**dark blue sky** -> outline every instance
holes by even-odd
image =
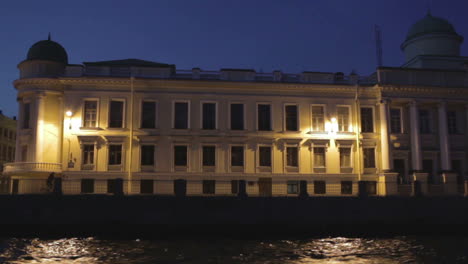
[[[128,58],[136,58],[175,64],[178,69],[190,69],[197,66],[207,70],[217,70],[221,68],[251,68],[268,72],[277,69],[290,73],[308,71],[340,71],[348,73],[354,68],[360,75],[367,75],[373,72],[376,66],[374,32],[374,23],[382,28],[384,66],[399,66],[404,62],[400,47],[410,26],[427,13],[428,2],[432,2],[432,15],[448,19],[455,27],[458,33],[468,38],[468,0],[361,0],[357,1],[341,0],[239,0],[233,1],[211,0],[163,1],[95,0],[83,1],[46,0],[32,1],[3,1],[0,5],[0,83],[3,94],[0,98],[0,107],[6,115],[12,116],[17,114],[16,92],[11,82],[18,77],[17,64],[24,59],[30,46],[37,41],[45,39],[50,30],[53,39],[63,45],[69,54],[69,63]],[[462,55],[468,55],[468,44],[466,40],[462,47]]]

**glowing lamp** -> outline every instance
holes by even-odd
[[[66,116],[70,117],[74,114],[69,110],[67,111],[66,111],[65,115],[66,113]]]

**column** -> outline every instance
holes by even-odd
[[[42,162],[43,160],[43,154],[44,148],[43,150],[44,141],[43,143],[44,137],[43,138],[44,130],[44,116],[45,94],[40,92],[37,96],[36,101],[36,116],[37,120],[36,127],[36,139],[35,146],[36,144],[35,153],[35,158],[34,162]]]
[[[440,151],[441,157],[441,167],[442,171],[451,171],[450,155],[448,135],[447,117],[446,108],[446,103],[441,101],[438,105],[438,110],[439,132]]]
[[[381,148],[381,170],[385,172],[385,171],[389,171],[391,169],[390,160],[389,136],[388,129],[388,117],[389,101],[387,100],[381,100],[380,105],[380,126]]]
[[[416,101],[412,101],[409,105],[410,119],[410,130],[411,144],[412,166],[413,170],[422,170],[422,156],[420,142],[419,125],[419,121],[417,105]]]
[[[24,119],[23,114],[23,103],[22,98],[18,98],[17,100],[18,104],[18,116],[16,126],[16,133],[15,152],[15,162],[25,161],[27,160],[23,158],[25,157],[21,157],[22,153],[20,141],[21,139],[20,135],[21,133],[20,132],[22,128],[22,123]]]

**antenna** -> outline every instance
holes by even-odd
[[[381,31],[379,26],[377,25],[374,26],[375,38],[376,51],[377,65],[379,67],[381,67],[383,63],[382,58],[382,44]]]

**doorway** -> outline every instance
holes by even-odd
[[[259,196],[264,197],[271,197],[272,195],[272,178],[259,178],[258,182],[259,188]]]

